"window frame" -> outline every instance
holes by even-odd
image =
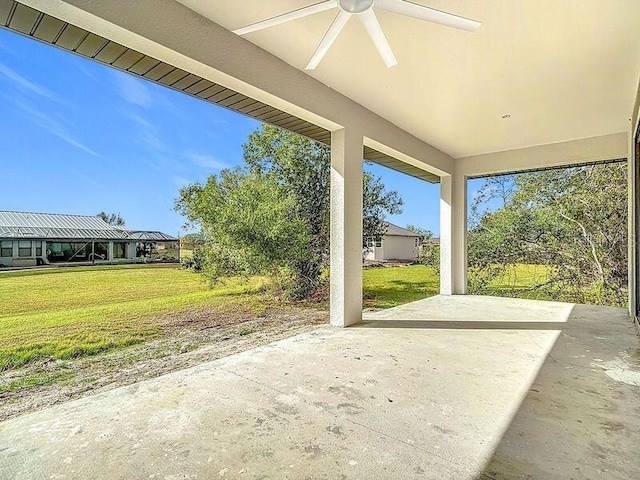
[[[13,258],[13,241],[9,240],[4,240],[0,241],[0,258]],[[5,251],[7,251],[8,249],[8,255],[5,255]],[[4,246],[4,244],[9,244],[9,246]]]
[[[18,257],[21,258],[28,258],[32,257],[33,249],[33,245],[32,241],[28,240],[19,240],[18,243]],[[27,247],[22,246],[22,244],[27,244],[27,242],[29,246]],[[23,251],[27,251],[28,249],[28,254],[24,254]]]

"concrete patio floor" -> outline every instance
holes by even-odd
[[[0,477],[4,479],[275,479],[628,479],[640,479],[640,361],[638,336],[624,309],[484,297],[436,297],[369,315],[361,325],[343,330],[328,327],[210,363],[51,408],[0,424]]]

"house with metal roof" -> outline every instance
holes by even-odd
[[[150,252],[159,244],[177,244],[178,239],[157,231],[130,230],[122,226],[112,226],[99,217],[90,216],[5,211],[0,211],[0,266],[11,267],[20,267],[44,265],[58,263],[120,261],[134,261]]]
[[[379,261],[400,260],[414,261],[418,260],[421,237],[419,234],[409,230],[387,222],[387,229],[385,234],[380,238],[373,238],[368,240],[367,247],[365,254],[365,260]]]

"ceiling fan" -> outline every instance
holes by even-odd
[[[315,51],[306,69],[311,70],[315,69],[327,52],[349,20],[354,14],[360,19],[388,68],[397,65],[397,61],[378,20],[374,12],[374,8],[415,18],[467,31],[475,31],[481,26],[479,22],[404,0],[327,0],[267,19],[233,31],[239,35],[243,35],[301,18],[317,13],[339,7],[339,12],[322,40]]]

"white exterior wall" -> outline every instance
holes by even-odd
[[[384,235],[382,243],[382,248],[385,261],[386,260],[417,260],[418,256],[418,249],[415,244],[415,237],[410,237],[390,235]]]
[[[406,260],[413,261],[418,260],[418,253],[419,249],[416,245],[416,237],[401,236],[393,235],[384,235],[382,241],[381,247],[368,247],[365,253],[365,259],[377,261],[398,260]]]
[[[383,246],[379,247],[367,247],[365,254],[365,259],[367,260],[376,261],[380,261],[384,260],[384,250]]]

